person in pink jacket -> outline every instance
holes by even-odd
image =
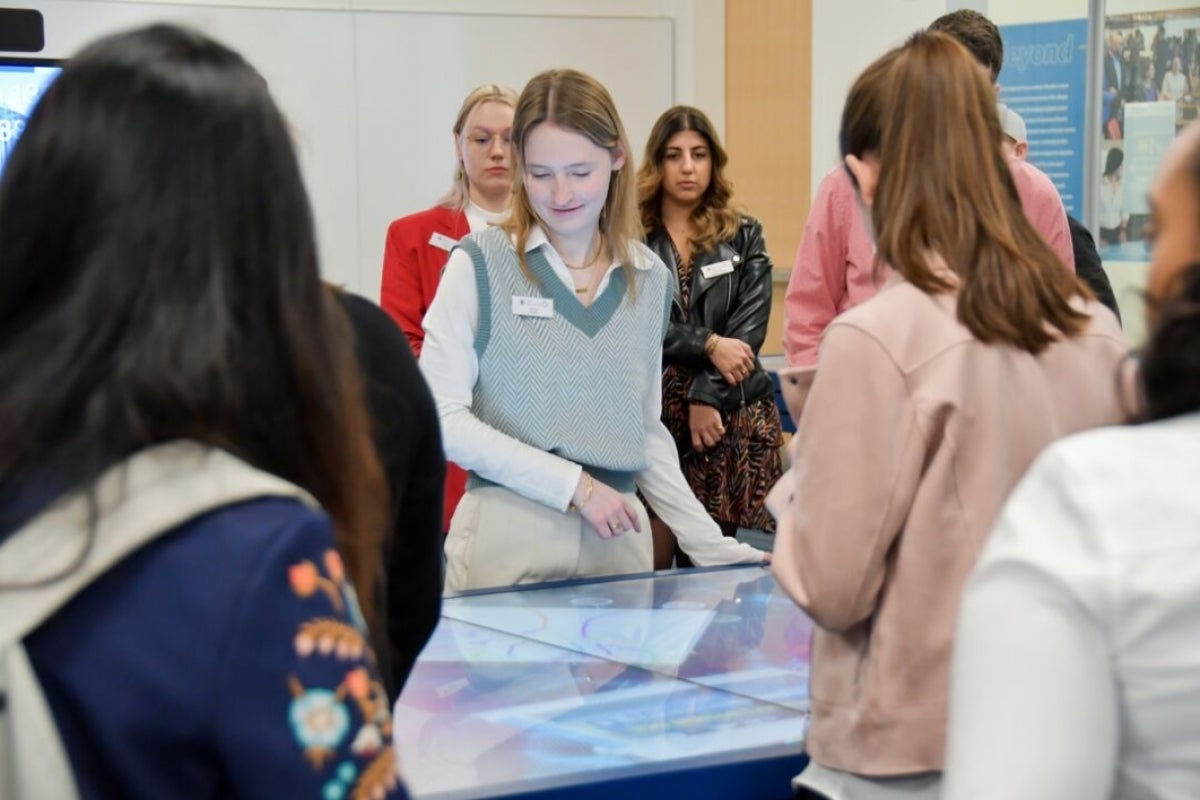
[[[878,256],[895,270],[875,298],[843,314],[829,326],[821,346],[820,363],[792,448],[792,467],[767,501],[779,520],[773,570],[778,583],[815,621],[810,684],[811,718],[805,746],[811,763],[797,779],[802,791],[830,798],[937,797],[944,752],[949,659],[962,585],[1006,496],[1042,448],[1064,435],[1123,420],[1116,375],[1128,348],[1115,318],[1063,264],[1023,213],[1007,161],[993,91],[965,48],[947,35],[926,31],[868,68],[850,92],[842,117],[841,148],[874,232]]]
[[[845,170],[840,165],[825,176],[818,187],[793,267],[785,298],[784,352],[790,366],[815,367],[820,340],[826,328],[837,315],[873,297],[888,274],[886,264],[876,277],[873,247],[857,206],[854,189]],[[1014,157],[1007,161],[1024,210],[1032,225],[1067,267],[1074,269],[1074,253],[1066,211],[1053,182],[1034,165]],[[929,28],[948,34],[964,45],[988,72],[994,85],[1003,61],[1003,43],[996,25],[974,10],[960,10],[938,17]]]

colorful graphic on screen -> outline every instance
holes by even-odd
[[[47,87],[61,73],[61,67],[51,63],[0,58],[0,175],[2,173],[7,160],[23,130],[30,114]]]
[[[809,708],[808,685],[812,623],[759,565],[517,588],[445,598],[439,626],[418,661],[395,709],[395,742],[413,795],[434,800],[460,800],[536,792],[566,792],[612,780],[628,787],[657,774],[678,774],[701,766],[722,774],[757,780],[766,763],[799,761]],[[740,784],[748,796],[768,796]]]

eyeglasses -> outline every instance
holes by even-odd
[[[490,150],[495,142],[499,140],[506,149],[511,146],[512,140],[510,134],[497,134],[490,136],[485,136],[477,134],[472,134],[467,137],[467,141],[471,146],[480,150]]]

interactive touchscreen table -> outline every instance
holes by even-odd
[[[591,797],[789,798],[788,779],[802,768],[801,741],[806,727],[810,623],[761,566],[673,571],[644,576],[542,585],[533,588],[463,594],[445,599],[442,620],[416,666],[395,709],[395,740],[411,793],[421,800],[492,797]]]

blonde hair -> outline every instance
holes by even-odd
[[[599,222],[600,232],[613,257],[621,263],[631,292],[634,286],[633,242],[642,240],[641,225],[637,210],[631,152],[625,131],[610,94],[605,87],[592,77],[573,69],[555,69],[540,73],[532,78],[522,92],[516,107],[513,126],[514,163],[518,174],[524,174],[524,151],[528,136],[538,124],[551,123],[563,129],[580,134],[612,155],[623,153],[626,159],[620,169],[614,170]],[[531,205],[522,179],[515,182],[510,215],[502,227],[516,236],[516,252],[523,272],[529,281],[536,282],[525,258],[525,249],[529,232],[538,219]]]
[[[647,236],[662,225],[662,166],[670,139],[680,132],[694,131],[704,140],[709,150],[712,168],[709,184],[700,203],[690,216],[697,232],[690,242],[697,252],[710,252],[719,243],[733,238],[739,227],[741,215],[731,204],[733,184],[723,175],[728,157],[709,118],[701,110],[681,105],[672,107],[662,114],[654,125],[648,138],[642,163],[637,173],[637,189],[641,223]]]
[[[461,105],[452,129],[458,150],[458,142],[470,116],[475,109],[486,102],[497,102],[515,109],[518,99],[517,91],[499,84],[484,84],[471,91]],[[456,165],[453,183],[449,191],[438,201],[437,205],[458,210],[466,209],[470,195],[469,179],[459,153],[456,157]]]

